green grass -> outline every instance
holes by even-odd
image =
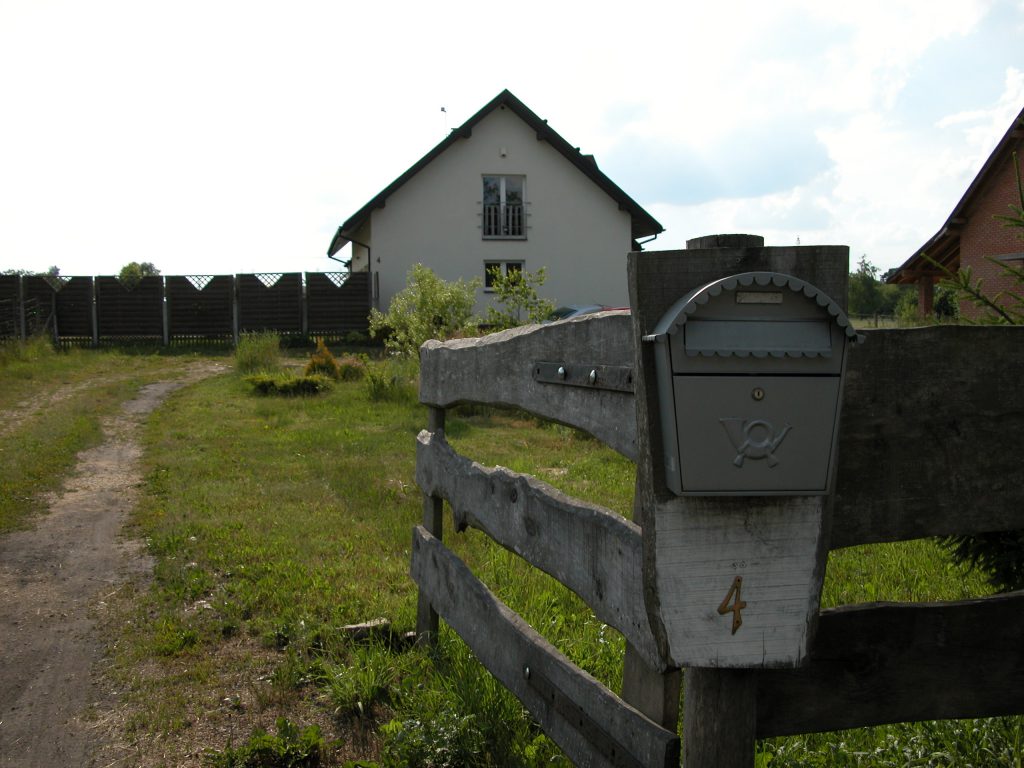
[[[408,394],[405,372],[370,363],[379,381],[396,383],[385,398],[365,381],[342,381],[330,392],[311,397],[271,398],[257,396],[239,375],[214,378],[173,394],[150,420],[146,433],[146,477],[142,503],[134,516],[135,533],[145,538],[156,562],[152,589],[125,602],[113,671],[136,711],[128,727],[135,733],[192,741],[195,724],[227,718],[221,703],[240,695],[243,707],[268,730],[283,711],[295,724],[317,719],[338,755],[378,760],[386,764],[548,765],[565,763],[512,696],[481,668],[458,637],[443,626],[436,652],[382,642],[359,644],[341,637],[341,626],[386,616],[399,633],[414,628],[416,591],[408,576],[411,529],[422,518],[422,498],[414,482],[414,436],[426,425],[426,411]],[[447,436],[461,453],[481,462],[531,473],[562,490],[630,515],[635,467],[595,441],[565,427],[541,424],[528,415],[465,407],[448,413]],[[765,741],[758,746],[760,765],[967,765],[1020,766],[1022,717],[977,721],[911,724]],[[446,515],[445,540],[499,596],[577,663],[615,690],[620,684],[623,642],[618,633],[601,624],[574,594],[477,533],[455,534]],[[931,541],[838,550],[831,555],[823,599],[825,606],[867,601],[957,599],[989,592],[980,578],[953,565]]]

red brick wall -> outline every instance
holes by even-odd
[[[1010,214],[1009,204],[1020,204],[1013,167],[1008,152],[1004,160],[997,165],[984,186],[976,195],[967,213],[968,220],[961,232],[960,241],[960,268],[969,266],[975,278],[982,278],[984,291],[989,297],[1006,290],[1022,290],[1015,281],[1004,276],[1000,268],[984,258],[1024,252],[1024,229],[1006,227],[993,216]],[[976,317],[978,313],[972,305],[961,305],[961,311],[967,317]],[[1024,142],[1017,141],[1018,161],[1024,164]],[[1021,262],[1014,262],[1018,267]]]

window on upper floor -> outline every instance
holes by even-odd
[[[486,293],[492,291],[496,273],[503,276],[507,276],[515,272],[521,272],[523,269],[523,261],[484,261],[484,289]]]
[[[525,175],[483,175],[483,200],[482,221],[483,239],[526,239],[525,207]]]

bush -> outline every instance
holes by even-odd
[[[370,334],[375,338],[383,335],[385,347],[393,353],[409,357],[417,355],[420,346],[429,339],[447,339],[459,334],[474,332],[477,324],[472,315],[476,291],[480,284],[479,280],[448,282],[442,280],[431,270],[421,264],[415,264],[407,275],[407,286],[393,297],[386,315],[375,309],[370,314]]]
[[[316,344],[316,349],[307,363],[304,370],[306,376],[318,374],[330,377],[331,379],[338,380],[342,377],[339,364],[327,347],[322,338],[318,338]]]
[[[274,332],[244,333],[239,339],[235,354],[235,366],[239,373],[246,374],[274,371],[280,369],[280,352],[281,340],[279,335]]]
[[[330,390],[333,380],[321,374],[316,374],[297,376],[287,372],[261,373],[249,376],[245,379],[258,392],[265,395],[280,395],[285,396],[313,395]]]

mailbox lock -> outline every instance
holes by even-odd
[[[754,400],[759,402],[763,400],[765,396],[765,392],[763,388],[759,387],[755,387],[751,393]]]

